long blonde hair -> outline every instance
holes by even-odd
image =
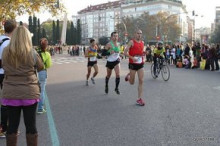
[[[2,61],[4,66],[4,62],[6,62],[10,65],[16,68],[17,68],[21,65],[34,65],[32,49],[32,44],[31,35],[28,29],[23,26],[19,26],[13,31],[12,36],[10,42],[10,44],[4,49],[3,54]]]

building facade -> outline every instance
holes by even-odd
[[[151,15],[157,14],[157,13],[162,11],[164,12],[168,12],[170,16],[173,15],[177,15],[178,17],[178,22],[176,22],[180,25],[181,29],[181,35],[179,39],[181,41],[186,41],[188,38],[188,26],[186,10],[184,5],[183,5],[181,0],[120,0],[118,1],[111,2],[100,4],[101,5],[90,6],[78,12],[77,19],[81,19],[82,35],[82,42],[83,44],[87,44],[89,39],[93,38],[97,39],[103,36],[111,37],[110,36],[111,32],[112,32],[119,29],[115,27],[118,25],[116,24],[123,23],[121,18],[126,17],[137,17],[144,13],[148,12]],[[126,29],[126,25],[124,24],[125,29]],[[169,16],[166,18],[169,19]]]
[[[200,42],[201,44],[205,44],[209,43],[211,32],[211,28],[203,27],[205,28],[201,27],[203,28],[196,29],[195,32],[195,40],[196,42]]]
[[[188,25],[188,42],[193,42],[191,41],[195,40],[195,28],[194,30],[195,26],[195,20],[194,19],[190,19],[190,17],[187,17]]]
[[[216,14],[215,23],[216,25],[220,25],[220,6],[219,6],[217,7],[216,8]]]

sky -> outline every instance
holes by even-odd
[[[189,17],[194,9],[196,15],[198,15],[195,19],[196,28],[205,27],[211,27],[211,23],[213,23],[215,18],[215,10],[216,6],[220,6],[220,0],[182,0],[183,4],[186,5],[186,8],[189,13]],[[104,3],[111,1],[111,2],[116,0],[82,0],[79,2],[75,2],[75,4],[74,5],[73,0],[61,0],[66,8],[68,13],[68,18],[70,19],[73,15],[77,15],[77,12],[89,6],[90,5],[94,5]],[[40,18],[41,22],[45,21],[49,18],[51,18],[51,16],[49,14],[45,15],[45,12],[41,12],[44,14],[36,14],[36,16]],[[28,16],[26,15],[22,15],[24,16],[17,17],[18,22],[19,21],[28,22]],[[62,17],[62,15],[61,15],[56,18],[53,19],[61,19]]]

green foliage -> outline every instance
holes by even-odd
[[[60,38],[61,40],[60,33],[60,25],[59,20],[57,20],[56,33],[56,43],[60,43]]]
[[[34,15],[33,20],[33,33],[32,42],[34,46],[38,45],[37,38],[37,19]]]
[[[38,18],[37,29],[37,42],[39,46],[39,42],[42,37],[41,31],[40,20]]]
[[[102,36],[104,37],[99,38],[99,44],[102,45],[106,45],[109,41],[108,37]]]
[[[53,34],[52,29],[52,21],[47,21],[41,24],[42,36],[43,37],[44,37],[43,32],[44,34],[43,30],[44,28],[46,35],[47,40],[48,38],[49,44],[53,45],[53,36],[52,32]]]
[[[176,38],[179,38],[181,32],[181,28],[180,27],[177,23],[177,16],[175,15],[169,15],[168,13],[164,12],[159,12],[158,14],[154,15],[149,15],[149,13],[145,13],[139,17],[135,18],[131,17],[127,17],[122,20],[124,22],[118,25],[117,27],[121,30],[119,30],[119,34],[120,38],[124,38],[124,39],[121,40],[124,41],[125,38],[124,34],[127,33],[128,35],[128,39],[131,39],[134,35],[136,29],[141,29],[143,33],[143,39],[146,41],[156,40],[156,36],[160,36],[161,41],[176,41]],[[126,33],[125,27],[126,25],[127,31]]]
[[[80,19],[78,19],[77,22],[76,35],[77,35],[76,38],[77,42],[76,40],[76,44],[81,44],[81,30]]]
[[[32,16],[29,16],[29,20],[28,18],[29,22],[29,27],[28,25],[29,29],[29,30],[32,34],[33,32],[33,23]]]
[[[42,30],[42,36],[43,38],[47,38],[46,32],[44,28]]]
[[[17,17],[15,16],[20,16],[24,14],[27,14],[32,15],[36,12],[38,12],[41,10],[47,10],[54,16],[58,14],[65,9],[64,8],[57,0],[42,0],[44,1],[38,0],[0,0],[0,22],[1,22],[7,19],[14,19]],[[2,32],[2,28],[0,26],[0,32]],[[58,0],[61,1],[63,0]]]

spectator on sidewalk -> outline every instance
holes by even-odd
[[[19,125],[21,115],[21,111],[23,111],[24,122],[26,129],[26,140],[28,146],[37,146],[37,139],[38,135],[36,125],[36,110],[40,95],[40,88],[38,83],[38,79],[36,74],[36,70],[41,71],[43,68],[43,64],[39,56],[33,48],[31,39],[31,35],[28,29],[23,26],[18,26],[14,31],[11,38],[10,44],[4,50],[2,60],[2,65],[5,72],[5,78],[3,82],[3,93],[2,104],[7,106],[8,118],[8,125],[6,139],[6,146],[17,146],[17,138],[18,134],[17,133]]]
[[[37,113],[40,114],[45,113],[46,111],[45,104],[44,106],[45,102],[45,99],[46,93],[45,89],[47,80],[47,69],[51,67],[52,63],[50,53],[46,51],[48,46],[48,40],[46,38],[42,38],[40,41],[40,46],[38,50],[38,54],[40,55],[41,59],[42,60],[44,65],[44,69],[42,71],[38,72],[38,75],[41,89],[40,100],[39,104],[38,105]]]

